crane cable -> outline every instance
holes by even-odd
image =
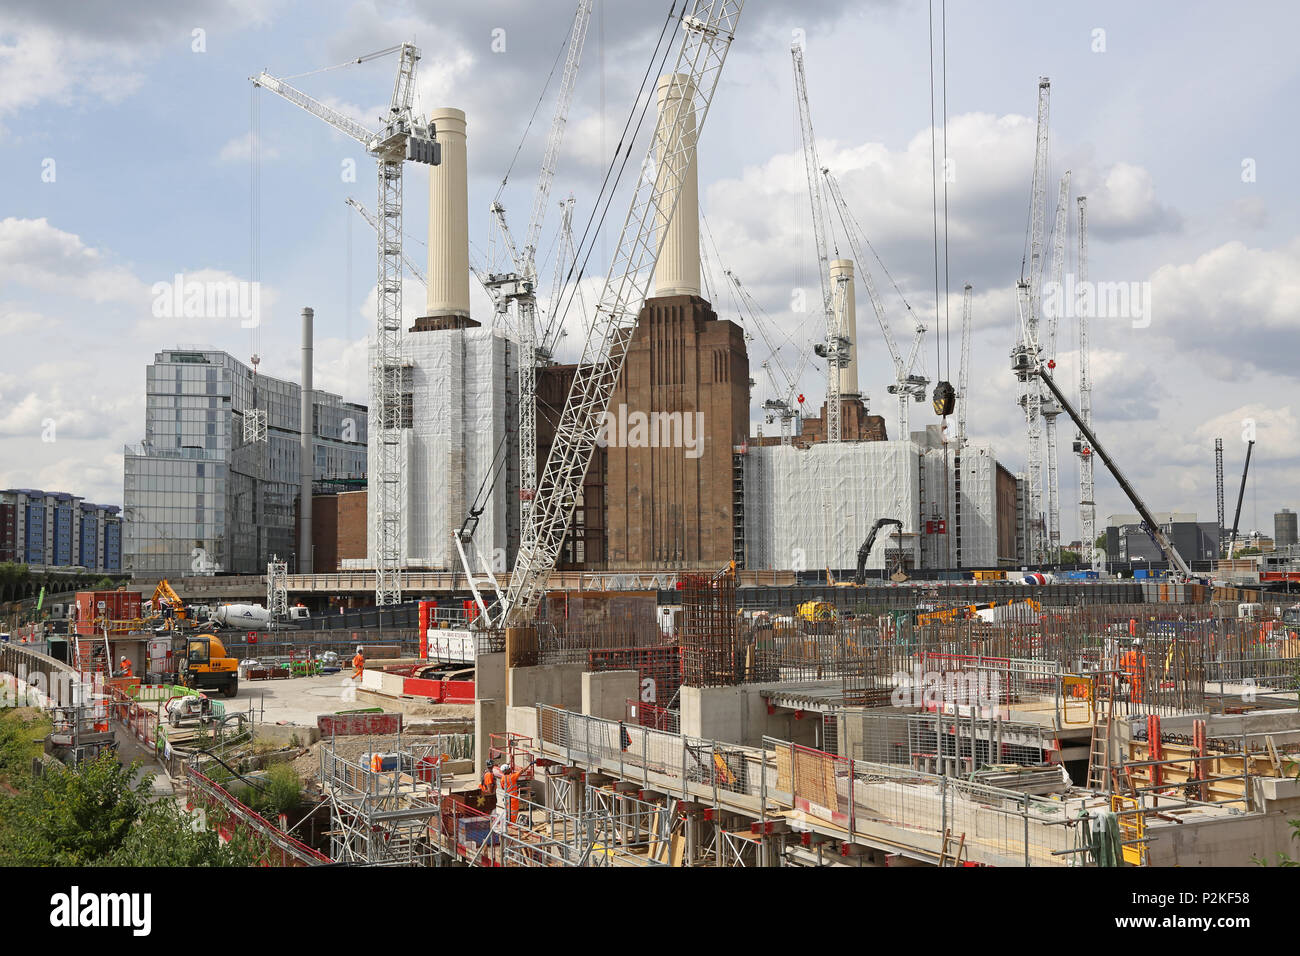
[[[651,77],[661,72],[670,50],[664,43],[669,27],[678,17],[676,0],[673,0],[629,113],[614,154],[611,158],[595,202],[574,253],[574,260],[567,273],[563,284],[570,289],[569,302],[562,307],[559,314],[566,314],[585,272],[596,243],[596,237],[601,234],[606,217],[631,155],[631,150],[639,135],[653,97],[645,95],[646,86]],[[621,164],[618,158],[622,152]]]
[[[536,118],[559,63],[569,44],[569,31],[566,31],[564,40],[561,44],[546,81],[543,86],[511,160],[494,196],[494,203],[499,200],[507,184],[510,175]]]

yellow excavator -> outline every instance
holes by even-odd
[[[161,626],[167,630],[174,631],[180,627],[192,624],[188,610],[182,600],[170,585],[167,579],[161,579],[156,587],[150,602],[151,613],[141,622],[146,626]]]
[[[818,632],[830,630],[838,619],[838,611],[833,604],[822,601],[808,601],[797,606],[797,617],[804,630]]]
[[[177,636],[173,638],[173,653],[176,659],[178,676],[183,685],[190,688],[206,690],[220,690],[230,699],[238,694],[238,661],[229,655],[221,640],[210,633],[191,636]]]

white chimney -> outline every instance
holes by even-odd
[[[677,156],[674,172],[682,176],[680,197],[670,222],[655,224],[663,241],[655,272],[655,296],[686,295],[700,296],[700,260],[699,215],[696,146],[697,128],[694,107],[695,86],[689,76],[684,74],[670,74],[660,78],[657,88],[660,128],[664,129],[674,122],[680,110],[688,110],[680,140],[686,152]],[[666,159],[661,154],[656,160],[662,168]]]
[[[837,259],[830,263],[831,288],[833,292],[837,287],[837,276],[847,276],[841,333],[849,340],[849,363],[839,371],[839,389],[842,397],[856,397],[860,395],[858,383],[857,338],[854,277],[854,264],[852,259]]]
[[[470,313],[469,274],[468,204],[465,112],[454,108],[440,108],[432,111],[428,120],[436,126],[436,137],[441,149],[441,164],[429,167],[430,176],[426,316],[452,315],[468,317]]]

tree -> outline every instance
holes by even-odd
[[[150,792],[150,777],[133,783],[135,765],[121,766],[112,753],[107,751],[74,769],[51,765],[43,775],[32,780],[6,807],[3,836],[0,840],[0,865],[21,866],[88,866],[101,862],[120,847],[143,810]]]
[[[249,834],[239,831],[230,844],[222,844],[217,834],[197,825],[170,799],[152,800],[152,774],[146,774],[135,780],[138,763],[122,766],[111,752],[105,751],[97,758],[74,768],[51,764],[42,776],[28,779],[15,796],[0,797],[0,866],[253,866],[260,854]]]
[[[1060,564],[1077,564],[1082,563],[1082,556],[1077,552],[1063,548],[1060,553]]]
[[[185,814],[173,801],[165,800],[150,804],[144,811],[121,845],[106,862],[115,866],[150,867],[180,867],[255,866],[260,855],[245,829],[238,829],[230,843],[223,844],[216,832],[195,824],[196,818]]]

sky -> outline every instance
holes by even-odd
[[[773,381],[804,367],[795,389],[820,408],[826,369],[808,350],[825,332],[815,306],[818,277],[790,57],[792,39],[804,43],[810,106],[821,161],[836,178],[863,237],[886,319],[905,354],[912,342],[910,311],[926,325],[919,370],[932,379],[959,380],[962,285],[973,284],[967,432],[1015,472],[1024,469],[1025,430],[1008,357],[1017,335],[1015,295],[1027,244],[1038,77],[1051,77],[1045,256],[1050,261],[1059,177],[1071,173],[1065,273],[1076,273],[1074,196],[1088,196],[1088,279],[1134,285],[1129,309],[1090,321],[1094,428],[1152,508],[1215,517],[1214,438],[1224,439],[1229,524],[1248,436],[1256,438],[1241,526],[1271,532],[1273,511],[1299,507],[1290,476],[1300,462],[1300,232],[1295,172],[1300,64],[1284,42],[1300,28],[1300,7],[1286,2],[1031,3],[900,0],[748,0],[700,141],[699,170],[708,293],[719,315],[746,327],[757,429]],[[472,258],[481,268],[505,267],[488,206],[499,197],[516,236],[524,233],[556,93],[555,65],[575,10],[571,0],[444,2],[248,0],[7,0],[0,12],[0,342],[0,487],[38,487],[120,504],[123,445],[143,439],[145,367],[160,349],[199,344],[262,357],[263,372],[297,379],[299,309],[316,311],[316,386],[366,402],[365,338],[375,311],[374,236],[345,198],[374,207],[374,165],[356,142],[248,80],[264,69],[373,128],[392,93],[396,56],[354,64],[355,57],[411,40],[422,48],[416,109],[454,106],[467,111]],[[671,4],[596,0],[538,253],[544,309],[548,309],[561,198],[574,196],[574,234],[582,237]],[[184,280],[260,282],[260,323],[158,314],[155,284]],[[892,362],[862,281],[857,286],[859,381],[871,408],[897,434]],[[629,171],[585,248],[584,299],[595,302],[627,204]],[[405,223],[407,255],[421,263],[427,220],[427,173],[407,167]],[[1078,537],[1073,427],[1060,420],[1062,540]],[[1057,327],[1056,378],[1075,391],[1077,321],[1067,314]],[[1097,516],[1133,511],[1110,476],[1097,467]],[[567,310],[558,358],[573,361],[582,347],[582,316]],[[408,277],[403,311],[420,315],[425,290]],[[850,251],[838,213],[831,213],[832,256]],[[928,403],[911,406],[912,429],[937,422]],[[474,315],[490,322],[488,298],[473,286]],[[732,273],[754,304],[741,307],[725,272]],[[946,139],[947,183],[932,179],[932,158],[942,167]],[[629,147],[634,171],[645,145]]]

